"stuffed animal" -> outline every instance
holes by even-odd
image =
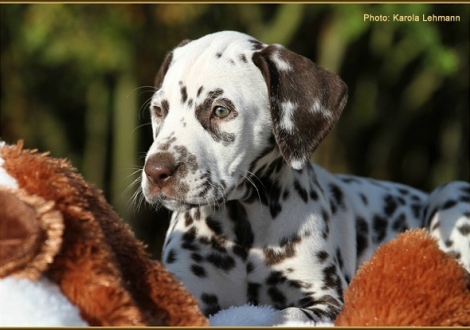
[[[470,326],[470,274],[451,256],[440,250],[436,241],[428,233],[425,229],[415,229],[401,234],[397,238],[378,248],[370,260],[365,263],[359,269],[345,293],[345,302],[343,310],[335,321],[335,325],[340,326]]]
[[[0,311],[0,325],[69,325],[140,326],[146,325],[197,326],[208,326],[208,319],[199,312],[195,298],[189,295],[181,284],[159,263],[151,260],[145,252],[144,247],[121,221],[98,189],[87,183],[67,161],[24,149],[21,140],[16,146],[0,145]]]
[[[25,150],[21,141],[14,146],[0,145],[0,326],[24,325],[60,326],[71,325],[162,325],[185,326],[228,325],[265,326],[276,324],[276,310],[269,306],[235,306],[211,316],[209,320],[199,312],[196,301],[162,265],[147,256],[142,245],[121,221],[98,190],[84,180],[67,161],[50,157],[32,150]],[[345,304],[342,312],[334,323],[310,323],[290,321],[286,326],[433,326],[470,325],[470,275],[450,256],[441,251],[424,229],[417,229],[404,233],[378,249],[371,259],[362,265],[345,293]]]

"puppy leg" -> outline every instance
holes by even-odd
[[[439,246],[442,250],[451,254],[470,272],[470,183],[461,181],[457,181],[448,183],[438,187],[430,194],[424,213],[424,226],[429,228],[432,236],[437,238]]]

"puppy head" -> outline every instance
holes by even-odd
[[[266,45],[247,35],[230,31],[225,31],[208,35],[194,41],[185,41],[168,54],[156,77],[155,84],[157,88],[150,105],[154,141],[147,154],[142,181],[144,195],[149,203],[159,202],[173,210],[181,210],[197,205],[218,203],[226,199],[245,178],[261,155],[272,149],[278,150],[291,168],[300,169],[308,161],[311,154],[338,119],[346,102],[347,88],[339,77],[317,66],[309,60],[278,45]]]

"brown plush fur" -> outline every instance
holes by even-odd
[[[344,309],[335,322],[335,326],[470,326],[470,276],[466,270],[458,264],[454,258],[441,251],[434,239],[429,236],[426,230],[421,229],[406,232],[378,249],[370,260],[364,263],[346,291]]]
[[[17,180],[20,187],[30,194],[39,196],[46,201],[54,201],[56,209],[63,215],[64,225],[63,242],[60,250],[49,267],[46,275],[58,284],[70,301],[79,307],[83,318],[91,325],[162,325],[181,326],[185,325],[200,326],[208,325],[208,321],[199,311],[196,300],[185,291],[181,283],[174,278],[160,263],[150,260],[143,247],[121,221],[106,201],[101,192],[85,181],[67,161],[50,157],[46,154],[39,154],[35,151],[24,150],[21,142],[14,146],[0,147],[0,155],[5,161],[3,166],[7,172]]]
[[[63,230],[64,230],[62,213],[54,208],[54,202],[45,200],[39,196],[31,195],[21,189],[8,189],[0,186],[0,278],[10,275],[35,280],[45,271],[61,247]]]

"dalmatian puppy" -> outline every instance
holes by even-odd
[[[427,227],[438,240],[442,249],[453,254],[466,268],[470,270],[470,183],[454,182],[438,188],[430,194],[399,184],[346,175],[334,175],[309,161],[312,153],[338,120],[347,100],[347,86],[338,76],[319,67],[308,59],[275,44],[265,44],[243,33],[225,31],[208,35],[194,41],[185,41],[168,54],[156,76],[156,91],[151,100],[150,109],[154,141],[147,154],[142,176],[142,191],[149,204],[161,204],[174,211],[164,244],[163,259],[165,264],[199,300],[200,307],[208,316],[228,307],[250,303],[254,305],[270,305],[278,310],[275,323],[302,319],[316,322],[335,319],[343,305],[343,292],[361,263],[370,257],[377,247],[408,228]]]

